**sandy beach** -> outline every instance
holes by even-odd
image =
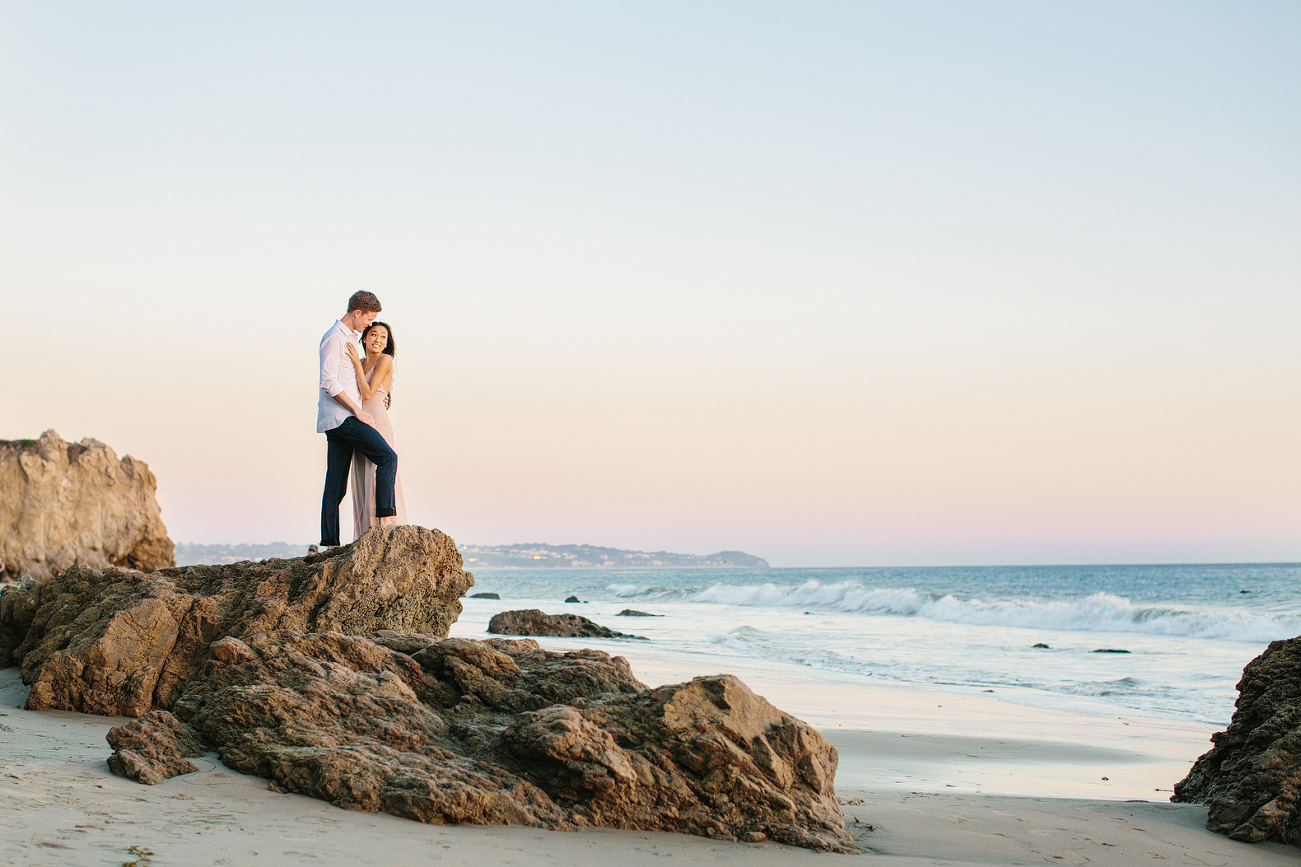
[[[1301,851],[1280,844],[1238,844],[1204,830],[1205,809],[1168,803],[1165,790],[1201,751],[1206,735],[1190,725],[1135,718],[1094,717],[1012,705],[994,698],[915,687],[873,685],[811,693],[796,673],[738,671],[778,705],[802,710],[841,751],[837,791],[862,855],[838,857],[774,844],[721,843],[688,835],[600,830],[566,833],[515,827],[428,826],[382,814],[349,812],[307,797],[274,793],[263,780],[234,773],[212,756],[197,761],[201,770],[149,787],[110,775],[105,732],[123,719],[56,711],[23,711],[26,690],[15,667],[0,672],[0,790],[9,809],[0,814],[0,843],[7,863],[19,865],[409,864],[429,860],[450,864],[535,864],[572,865],[677,863],[796,864],[845,859],[892,865],[1031,864],[1041,863],[1126,865],[1156,861],[1193,865],[1301,865]],[[678,669],[683,661],[649,652],[633,666],[649,684]],[[846,729],[830,707],[852,697],[858,718],[874,705],[876,726]]]

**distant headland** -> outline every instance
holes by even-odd
[[[763,558],[738,551],[724,551],[707,555],[680,554],[662,551],[646,552],[588,545],[550,545],[539,542],[507,545],[461,545],[460,549],[467,569],[558,568],[733,568],[766,569],[770,566]],[[230,563],[246,560],[298,557],[306,552],[308,545],[274,542],[262,544],[177,544],[175,549],[176,563],[181,566],[209,563]]]
[[[734,568],[767,569],[770,565],[762,558],[739,551],[724,551],[708,555],[681,554],[662,551],[646,552],[588,545],[552,545],[540,543],[526,543],[500,546],[462,545],[460,549],[467,569],[486,568]]]
[[[177,543],[175,547],[176,562],[178,566],[187,566],[205,564],[233,563],[248,560],[252,561],[275,558],[285,559],[304,556],[307,552],[310,543],[297,544],[282,542],[273,542],[262,544],[241,543],[237,544],[211,544]]]

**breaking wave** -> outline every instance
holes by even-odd
[[[975,625],[1027,627],[1075,631],[1129,632],[1224,640],[1258,642],[1301,635],[1301,617],[1285,614],[1252,614],[1234,610],[1202,611],[1154,605],[1137,605],[1127,598],[1103,592],[1069,599],[1018,599],[986,600],[925,592],[910,588],[870,588],[856,582],[826,583],[812,580],[796,586],[716,584],[703,590],[682,594],[692,602],[778,608],[816,608],[861,614],[914,617]],[[610,589],[622,598],[667,594],[664,589],[619,585]]]
[[[692,589],[671,588],[630,584],[609,584],[606,589],[617,598],[632,598],[651,599],[680,598],[696,591]]]

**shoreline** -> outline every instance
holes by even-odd
[[[773,705],[811,724],[842,753],[836,788],[1039,797],[1166,800],[1195,760],[1210,748],[1210,735],[1221,728],[1194,722],[1128,713],[1095,701],[1088,712],[1018,702],[966,688],[879,681],[859,676],[733,656],[700,657],[638,641],[536,638],[542,646],[565,651],[591,647],[628,658],[638,679],[652,687],[681,682],[700,675],[733,673]],[[453,625],[450,636],[477,639],[491,637],[463,620]]]
[[[1085,863],[1116,867],[1151,860],[1258,867],[1301,864],[1301,847],[1238,843],[1205,830],[1205,807],[1168,803],[1166,792],[1128,798],[1155,774],[1164,774],[1194,742],[1194,732],[1156,720],[1112,719],[1015,706],[987,696],[962,696],[925,687],[874,684],[859,697],[874,705],[877,726],[859,729],[813,722],[841,754],[836,788],[848,826],[864,851],[858,855],[828,855],[771,843],[725,843],[682,834],[601,829],[567,832],[500,826],[431,826],[383,814],[350,812],[308,797],[272,792],[266,780],[230,771],[213,754],[194,760],[201,770],[149,787],[109,774],[106,732],[126,719],[66,712],[21,710],[27,693],[17,668],[0,670],[0,790],[13,809],[0,813],[0,848],[13,865],[116,865],[140,859],[142,851],[168,865],[391,864],[433,859],[448,864],[555,865],[661,864],[666,856],[680,863],[772,867],[857,859],[895,867],[977,864]],[[825,718],[827,689],[816,699],[795,683],[755,671],[754,690],[796,715]],[[634,670],[649,684],[680,668],[680,659],[633,659]],[[587,641],[586,645],[621,653],[618,643]],[[946,704],[952,715],[931,714],[933,704]]]
[[[0,790],[13,809],[0,813],[0,847],[11,865],[112,865],[141,860],[141,853],[168,865],[379,865],[433,860],[454,865],[559,865],[660,864],[669,856],[677,863],[771,867],[853,862],[902,867],[977,864],[1087,863],[1115,867],[1161,858],[1179,863],[1269,867],[1301,863],[1301,849],[1275,844],[1239,844],[1204,830],[1205,808],[1155,802],[881,790],[841,784],[837,788],[847,822],[863,852],[857,855],[830,855],[769,843],[725,843],[682,834],[601,829],[567,832],[500,826],[432,826],[383,814],[349,812],[306,796],[273,793],[265,780],[229,771],[213,755],[195,760],[201,770],[148,787],[109,774],[104,733],[123,720],[61,711],[32,712],[14,708],[27,695],[15,667],[0,671]],[[912,763],[941,737],[922,737],[905,752],[884,753],[882,732],[839,732],[844,772],[870,775],[860,760],[873,755]],[[995,747],[988,739],[952,735],[951,748]],[[1028,749],[1018,760],[1032,764],[1041,760],[1033,744],[1010,744]]]

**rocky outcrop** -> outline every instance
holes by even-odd
[[[0,557],[9,572],[44,579],[80,563],[101,571],[112,567],[154,570],[174,565],[174,548],[161,519],[155,478],[145,463],[130,456],[118,459],[112,448],[90,437],[71,445],[51,429],[37,439],[0,442]]]
[[[174,705],[173,712],[219,749],[223,762],[239,771],[271,778],[273,788],[322,798],[345,808],[386,812],[430,823],[509,823],[563,830],[591,826],[687,832],[729,840],[768,840],[825,850],[853,850],[833,790],[837,753],[812,727],[776,709],[727,674],[649,690],[635,679],[626,660],[596,650],[543,651],[534,640],[465,640],[387,633],[372,640],[344,635],[273,632],[227,641]]]
[[[33,685],[26,704],[29,709],[54,708],[109,715],[140,716],[155,708],[168,708],[209,655],[209,646],[225,636],[238,637],[277,630],[371,634],[385,628],[444,637],[462,609],[459,599],[473,583],[452,540],[441,532],[414,526],[371,529],[354,544],[304,558],[166,569],[152,574],[75,567],[44,583],[6,590],[0,597],[0,666],[22,664],[24,682]]]
[[[168,569],[151,575],[77,567],[43,584],[33,582],[0,595],[0,663],[21,662],[31,708],[51,707],[140,717],[109,732],[113,771],[149,784],[195,768],[188,759],[211,745],[230,768],[271,779],[272,788],[321,798],[348,809],[379,811],[430,823],[508,823],[555,829],[600,827],[687,832],[727,840],[769,840],[823,850],[853,851],[835,796],[836,751],[809,725],[775,708],[728,674],[650,690],[635,678],[626,659],[595,650],[550,651],[529,640],[446,638],[472,580],[452,540],[439,532],[412,526],[372,529],[353,545],[304,558]]]
[[[538,609],[503,611],[490,619],[487,631],[492,634],[527,636],[567,637],[623,638],[645,640],[643,637],[621,633],[599,625],[587,618],[572,614],[548,615]]]
[[[108,758],[108,765],[114,774],[152,785],[179,774],[189,773],[199,770],[187,757],[203,756],[206,752],[200,739],[191,727],[182,723],[167,711],[152,711],[143,717],[109,729],[106,739],[115,752]]]
[[[1262,654],[1246,666],[1238,686],[1239,694],[1235,712],[1227,729],[1212,735],[1213,748],[1198,759],[1185,779],[1174,785],[1174,801],[1208,805],[1207,829],[1246,842],[1272,841],[1301,845],[1301,637],[1272,642]]]

